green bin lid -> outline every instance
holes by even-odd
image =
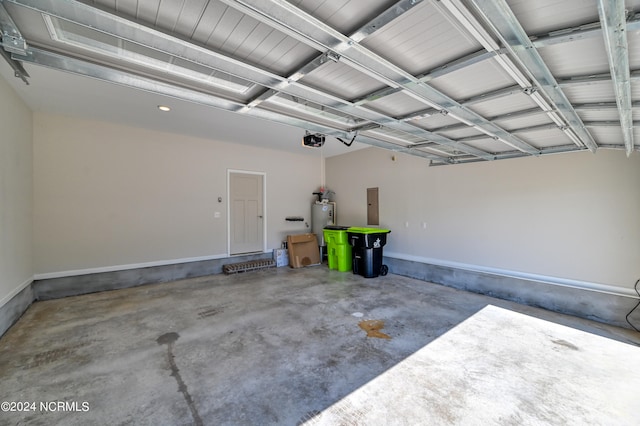
[[[356,233],[366,234],[383,233],[390,233],[391,231],[387,229],[374,228],[360,227],[351,227],[347,229],[347,232]]]

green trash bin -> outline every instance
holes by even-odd
[[[327,256],[329,269],[333,269],[342,272],[347,272],[352,270],[352,249],[349,243],[346,230],[350,227],[334,226],[328,226],[323,229],[324,237],[327,247]]]

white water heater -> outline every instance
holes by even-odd
[[[312,213],[311,217],[312,225],[312,231],[317,237],[319,246],[323,247],[326,246],[323,229],[327,226],[336,224],[336,202],[324,202],[315,202],[312,206]]]

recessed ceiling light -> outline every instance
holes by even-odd
[[[168,112],[172,109],[168,106],[162,105],[158,105],[158,109],[164,112]]]

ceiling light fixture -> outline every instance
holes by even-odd
[[[158,109],[161,111],[166,112],[168,112],[172,109],[168,106],[164,105],[158,105]]]

